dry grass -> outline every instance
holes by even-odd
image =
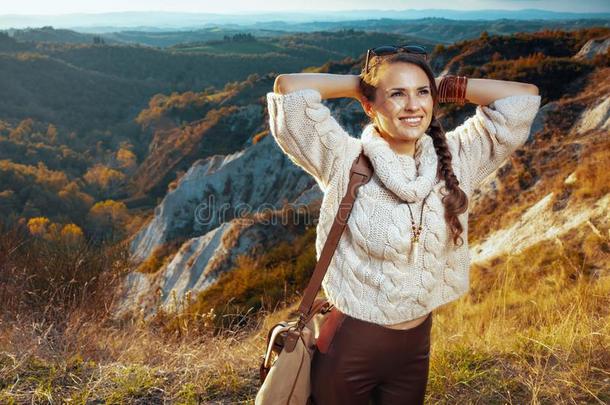
[[[429,390],[431,403],[567,403],[607,403],[610,399],[610,280],[608,255],[603,262],[605,271],[587,273],[588,267],[579,262],[579,258],[564,253],[558,245],[570,246],[570,234],[565,239],[554,242],[544,242],[529,249],[518,256],[507,257],[485,266],[475,266],[471,272],[472,292],[461,299],[435,312],[433,331],[433,344]],[[608,243],[598,239],[597,244]]]
[[[535,245],[518,256],[505,257],[472,269],[472,292],[458,300],[435,310],[432,333],[431,369],[428,390],[428,403],[504,403],[509,404],[538,403],[607,403],[610,399],[610,280],[607,255],[595,257],[603,271],[591,272],[576,253],[576,248],[592,253],[606,242],[607,229],[602,230],[602,236],[591,239],[584,246],[581,241],[586,229],[578,229],[560,240]],[[0,402],[5,403],[100,403],[251,403],[258,387],[258,368],[266,330],[274,323],[287,317],[299,303],[295,303],[259,319],[253,329],[232,332],[228,329],[218,336],[186,334],[179,337],[162,334],[154,325],[135,320],[127,324],[114,324],[107,319],[92,319],[75,310],[60,331],[51,324],[29,322],[25,319],[1,326],[0,331]]]
[[[108,403],[191,403],[225,402],[237,403],[254,394],[257,363],[258,348],[254,348],[243,334],[226,334],[218,336],[202,336],[177,339],[160,334],[148,326],[140,323],[125,325],[100,324],[97,320],[84,319],[74,315],[61,335],[55,333],[52,325],[39,325],[28,323],[3,328],[0,340],[0,403],[45,402],[87,403],[101,401]]]

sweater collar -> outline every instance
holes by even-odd
[[[425,133],[415,142],[415,156],[396,154],[391,148],[388,142],[379,134],[373,123],[368,123],[363,131],[361,137],[364,152],[371,161],[377,176],[384,185],[403,201],[410,202],[418,202],[423,200],[429,193],[436,182],[437,158],[431,136]]]

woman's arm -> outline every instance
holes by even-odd
[[[358,76],[333,74],[296,73],[292,74],[282,74],[277,77],[274,84],[274,92],[267,92],[270,131],[283,152],[289,156],[292,161],[314,177],[320,187],[324,191],[335,174],[360,152],[359,141],[348,134],[332,115],[329,107],[322,102],[322,98],[343,97],[351,97],[356,89]]]
[[[276,77],[274,84],[274,93],[284,94],[303,89],[309,88],[317,90],[324,99],[338,98],[345,97],[359,99],[359,75],[316,73],[291,73],[289,74],[281,74]],[[480,105],[489,105],[495,100],[514,95],[538,95],[539,91],[537,86],[527,83],[491,79],[469,78],[466,93],[466,101]],[[436,80],[437,86],[440,82],[440,76]]]
[[[475,114],[455,129],[446,133],[446,138],[451,142],[455,142],[455,149],[463,166],[471,175],[471,187],[476,187],[489,175],[499,167],[509,156],[513,152],[527,141],[531,128],[532,123],[539,109],[541,99],[537,86],[521,82],[473,78],[469,78],[466,91],[466,100],[477,105]],[[437,84],[442,78],[436,78]]]
[[[466,87],[466,100],[470,103],[482,105],[488,105],[502,98],[512,96],[529,95],[538,96],[538,87],[534,84],[510,81],[506,80],[468,78],[468,84]],[[443,77],[437,77],[436,81],[437,87]]]
[[[284,94],[303,89],[313,89],[318,91],[323,99],[337,98],[346,97],[358,99],[359,85],[359,75],[316,73],[292,73],[288,74],[281,74],[276,77],[274,84],[274,93]]]

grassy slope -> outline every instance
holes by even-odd
[[[610,400],[610,276],[599,278],[580,272],[579,259],[569,247],[578,235],[569,235],[561,239],[566,246],[565,254],[557,256],[557,245],[541,243],[516,256],[508,257],[487,266],[472,269],[472,291],[459,300],[435,310],[433,320],[431,366],[428,389],[428,403],[604,403]],[[136,322],[121,326],[99,321],[94,322],[74,312],[66,330],[61,334],[50,325],[23,322],[21,328],[0,328],[0,403],[14,403],[32,400],[42,402],[63,399],[83,403],[94,400],[103,400],[109,403],[192,403],[214,401],[235,403],[251,401],[256,393],[258,365],[267,328],[287,315],[299,305],[295,303],[263,319],[249,331],[234,333],[227,330],[218,337],[186,334],[180,338],[162,335],[155,326]],[[608,242],[591,240],[592,245]]]

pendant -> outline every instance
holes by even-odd
[[[414,264],[418,255],[419,251],[419,244],[418,239],[414,239],[413,238],[412,243],[410,258],[410,263],[413,264]]]

